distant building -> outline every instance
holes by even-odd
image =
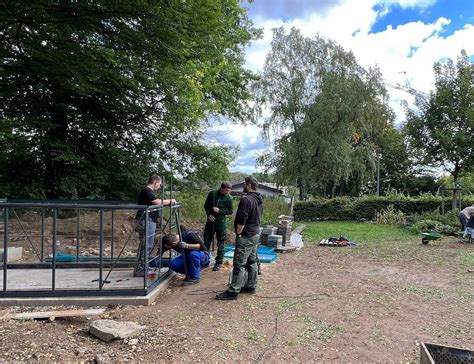
[[[291,199],[287,196],[283,195],[283,190],[273,187],[266,183],[259,183],[257,189],[260,194],[266,198],[278,198],[286,200],[284,201],[288,201]],[[244,182],[236,182],[232,184],[231,195],[238,196],[242,194],[243,190]]]

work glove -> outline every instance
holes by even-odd
[[[180,241],[177,246],[180,248],[185,249],[189,249],[188,244],[182,241]]]
[[[204,252],[208,252],[208,251],[207,247],[202,243],[204,242],[199,242],[200,248],[199,250]]]

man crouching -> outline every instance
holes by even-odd
[[[164,248],[168,249],[172,248],[182,255],[172,259],[169,265],[170,269],[175,272],[187,275],[182,285],[185,286],[196,284],[200,281],[201,269],[209,266],[210,256],[209,258],[208,250],[203,243],[200,237],[193,230],[182,231],[182,239],[181,241],[179,235],[169,234],[164,236],[162,242]]]

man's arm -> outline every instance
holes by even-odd
[[[212,211],[213,205],[213,197],[212,195],[213,191],[210,191],[206,199],[204,206],[205,211],[207,216],[211,215],[213,210]]]
[[[249,212],[249,203],[245,197],[241,199],[236,215],[235,220],[236,230],[236,234],[239,235],[241,234],[248,218]]]
[[[193,250],[208,251],[199,235],[193,231],[189,235],[188,233],[187,238],[185,242],[189,245],[193,247],[191,250]],[[196,247],[197,245],[197,249]]]
[[[151,203],[154,205],[161,205],[166,206],[171,204],[175,204],[176,202],[176,200],[174,199],[167,199],[163,200],[159,199],[156,199],[151,201]]]

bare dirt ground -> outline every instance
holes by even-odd
[[[455,263],[453,257],[461,251],[472,253],[474,246],[443,239],[424,247],[418,240],[413,241],[408,255],[393,254],[364,249],[363,243],[356,248],[339,248],[308,246],[299,251],[280,255],[277,262],[265,265],[259,280],[257,295],[241,294],[236,301],[215,301],[215,292],[225,289],[230,272],[205,270],[200,284],[185,288],[179,287],[181,276],[157,300],[155,305],[146,307],[119,306],[109,308],[103,318],[134,321],[147,327],[136,339],[105,343],[88,334],[88,319],[68,319],[51,321],[0,321],[0,362],[27,361],[90,362],[99,359],[97,355],[105,354],[112,361],[203,362],[341,362],[365,363],[369,362],[398,363],[418,362],[421,342],[432,342],[452,346],[474,349],[474,274],[469,267]],[[26,309],[12,308],[18,311]]]

